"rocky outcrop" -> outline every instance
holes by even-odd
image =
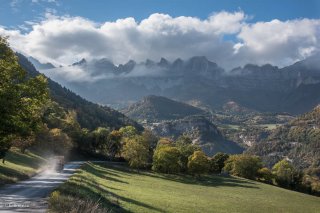
[[[171,137],[175,139],[184,134],[191,138],[194,144],[198,145],[210,156],[217,152],[236,153],[240,153],[244,150],[240,146],[233,142],[226,140],[216,126],[204,117],[202,116],[190,116],[182,119],[171,121],[165,121],[158,123],[153,123],[148,127],[156,134],[163,137]]]
[[[201,114],[205,114],[206,112],[200,109],[187,104],[169,99],[161,96],[156,96],[152,95],[143,98],[142,100],[129,106],[129,107],[121,111],[131,118],[138,120],[142,120],[146,122],[153,122],[165,120],[179,119],[187,116]]]

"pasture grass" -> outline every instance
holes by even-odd
[[[125,164],[113,163],[89,163],[85,164],[82,168],[65,183],[56,190],[62,198],[66,201],[66,197],[95,202],[99,202],[99,208],[107,209],[110,212],[269,212],[319,212],[320,206],[320,198],[313,196],[284,189],[258,182],[235,177],[227,177],[215,175],[211,175],[203,176],[199,179],[188,175],[174,175],[160,174],[147,171],[138,171],[128,168]],[[59,212],[60,210],[51,205],[51,210]]]

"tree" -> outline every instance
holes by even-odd
[[[257,173],[257,177],[258,177],[260,181],[270,184],[272,184],[273,176],[272,172],[269,169],[265,167],[260,169],[259,169]]]
[[[152,170],[159,172],[168,173],[177,173],[180,171],[180,167],[179,162],[180,154],[179,150],[175,147],[170,146],[166,145],[158,145],[154,153],[153,158],[153,163]]]
[[[26,149],[27,149],[33,145],[34,143],[34,137],[29,137],[27,138],[16,138],[12,141],[12,145],[15,147],[19,148],[22,153],[25,153]]]
[[[225,164],[225,162],[229,157],[229,155],[225,153],[223,153],[219,152],[215,154],[210,160],[210,171],[216,173],[221,173],[222,170]]]
[[[45,105],[49,98],[46,78],[42,74],[33,78],[28,77],[25,71],[20,66],[14,52],[10,49],[6,38],[0,37],[0,119],[0,158],[4,158],[6,153],[10,149],[12,140],[18,137],[22,140],[34,136],[41,128],[42,121],[41,118],[44,111]]]
[[[208,172],[210,168],[210,164],[208,159],[206,155],[201,151],[196,151],[189,157],[188,162],[188,172],[190,172],[192,174],[196,174],[200,176],[200,174],[203,174]]]
[[[111,158],[113,158],[118,154],[120,153],[121,149],[121,143],[122,135],[120,131],[114,130],[109,134],[108,139],[107,147],[106,148]]]
[[[57,128],[49,129],[45,126],[37,135],[35,140],[36,144],[36,146],[35,146],[39,151],[51,154],[60,155],[64,155],[68,154],[68,153],[73,146],[73,142],[71,138],[65,133],[60,129]]]
[[[188,137],[184,135],[183,135],[179,137],[175,143],[175,145],[179,151],[180,153],[179,163],[181,168],[182,173],[183,172],[187,171],[187,167],[188,161],[189,156],[193,154],[196,150],[197,151],[201,149],[197,146],[192,144],[192,140]]]
[[[142,133],[143,140],[146,141],[147,144],[149,144],[150,150],[154,150],[156,148],[157,144],[159,138],[150,131],[151,130],[145,129]]]
[[[109,129],[103,127],[99,127],[91,133],[93,138],[92,142],[92,146],[95,152],[107,153],[108,152],[107,148],[108,144],[108,138],[110,131]]]
[[[137,131],[135,127],[131,126],[124,126],[126,127],[121,127],[119,130],[119,131],[122,135],[123,138],[127,138],[134,137],[136,134],[137,136]]]
[[[232,155],[226,160],[224,170],[229,172],[233,175],[242,177],[250,179],[255,179],[257,176],[258,170],[262,168],[262,162],[260,158],[256,156],[253,156],[244,154],[240,154],[238,155]]]
[[[291,186],[290,185],[293,181],[295,169],[291,163],[284,159],[275,164],[272,169],[272,172],[275,176],[276,183],[280,186],[287,187]]]
[[[149,148],[148,144],[144,143],[142,136],[136,136],[127,139],[123,147],[122,155],[128,162],[130,167],[139,169],[140,168],[144,168],[148,165],[149,155]]]

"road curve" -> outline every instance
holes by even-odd
[[[34,213],[39,212],[46,212],[47,208],[47,203],[46,199],[51,192],[62,183],[66,181],[85,161],[78,161],[76,162],[70,162],[65,165],[63,170],[61,173],[45,171],[31,178],[31,179],[14,184],[6,186],[0,189],[0,212],[30,212]]]

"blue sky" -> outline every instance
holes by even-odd
[[[297,62],[320,52],[320,0],[189,0],[0,0],[0,36],[9,36],[9,43],[13,49],[28,56],[32,56],[43,62],[49,62],[55,65],[68,65],[85,58],[89,60],[106,58],[117,64],[125,63],[129,60],[143,61],[148,58],[157,61],[164,57],[171,61],[178,58],[187,59],[194,56],[205,56],[210,60],[216,62],[225,69],[229,69],[249,63],[262,65],[267,63],[281,67]],[[89,74],[82,71],[78,71],[68,78],[88,78]],[[69,76],[69,71],[61,72],[61,76]]]
[[[56,10],[57,15],[81,16],[97,22],[113,21],[120,18],[133,17],[138,21],[143,19],[154,13],[164,13],[173,16],[192,16],[204,19],[214,12],[223,10],[228,11],[235,11],[242,10],[247,14],[252,16],[251,22],[262,21],[268,21],[274,19],[286,20],[300,18],[307,18],[318,19],[320,16],[320,0],[239,0],[149,0],[62,0],[0,0],[0,25],[8,27],[16,27],[23,24],[26,21],[36,21],[40,19],[48,8]]]

